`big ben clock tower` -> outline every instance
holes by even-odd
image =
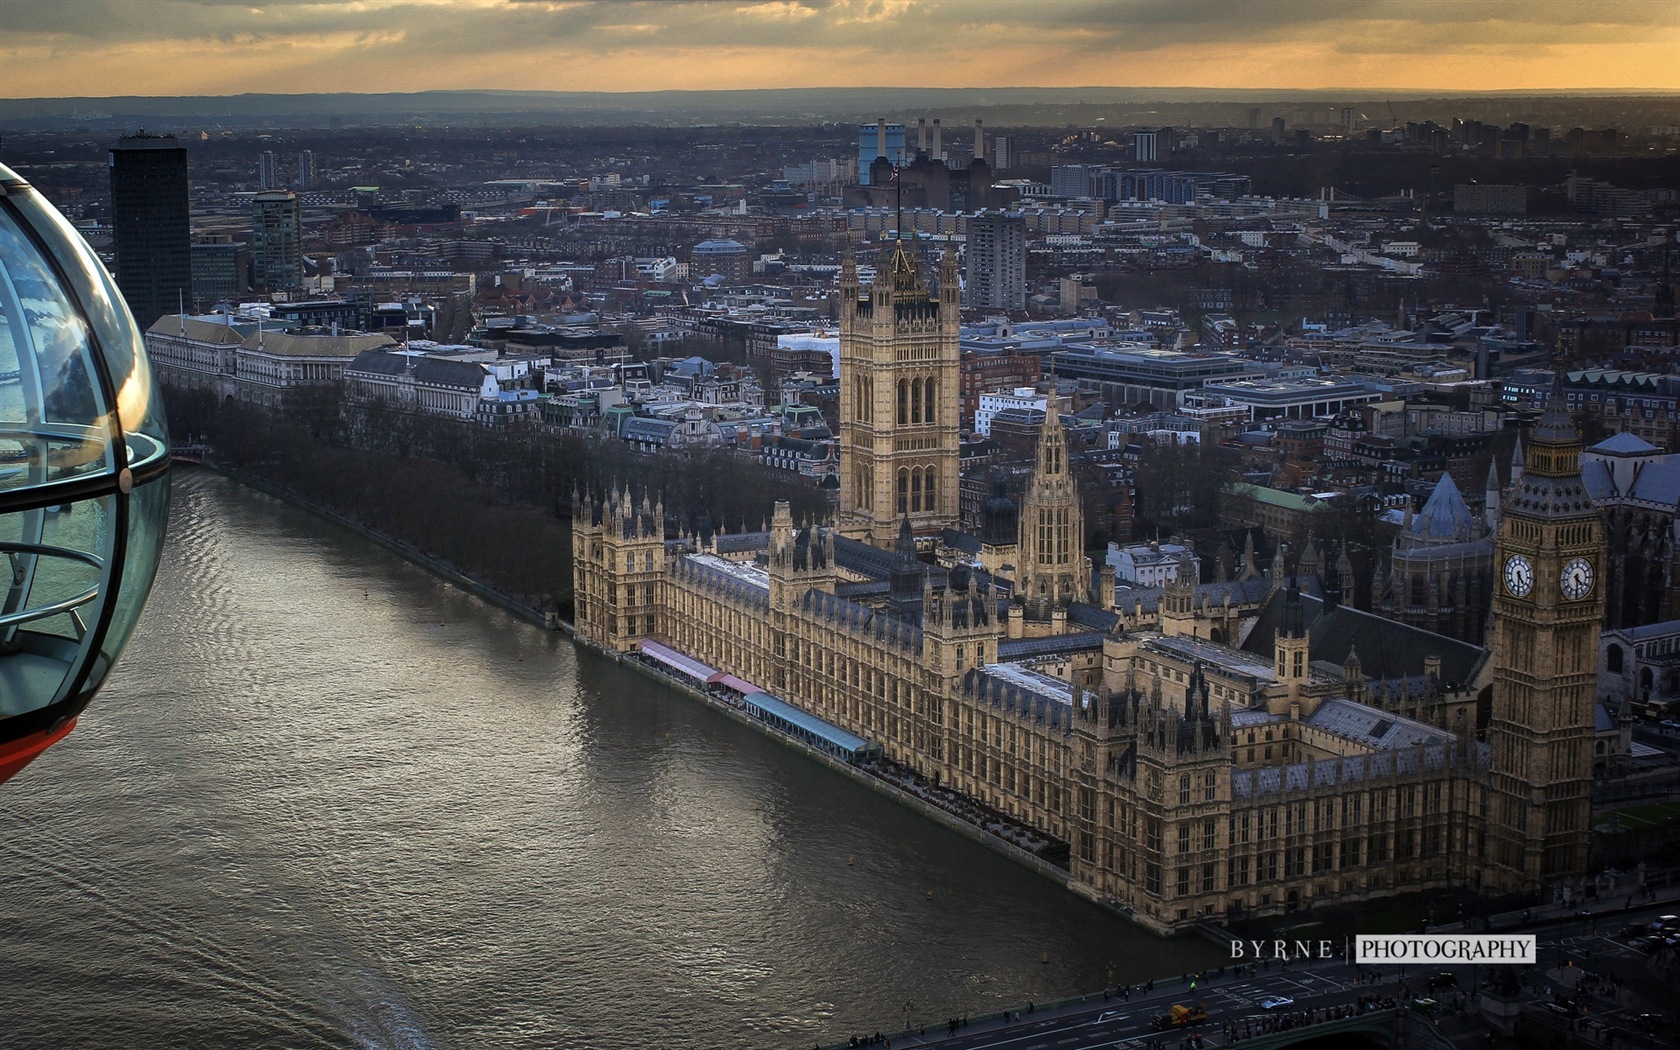
[[[1550,400],[1530,438],[1526,473],[1505,499],[1497,537],[1492,712],[1490,731],[1492,774],[1488,824],[1490,876],[1500,890],[1535,893],[1563,878],[1585,873],[1587,861],[1598,639],[1604,612],[1604,531],[1581,477],[1582,444],[1563,402],[1560,384],[1555,384]]]

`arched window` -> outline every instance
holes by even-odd
[[[911,423],[922,423],[922,379],[915,378],[910,381],[911,397]]]
[[[907,380],[901,378],[898,383],[898,406],[897,421],[899,425],[907,424],[909,417],[909,384]]]
[[[932,511],[938,510],[935,498],[935,468],[930,465],[924,469],[923,479],[924,499],[925,510]]]
[[[1624,652],[1620,645],[1612,643],[1607,650],[1607,672],[1615,674],[1623,673],[1623,666]]]
[[[901,468],[898,474],[897,501],[897,512],[902,515],[908,512],[909,498],[909,470]]]
[[[935,407],[936,403],[937,382],[935,377],[928,377],[924,385],[924,395],[925,401],[923,419],[925,423],[934,423],[936,419]]]

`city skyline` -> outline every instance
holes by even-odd
[[[376,0],[350,5],[290,1],[252,6],[184,0],[88,0],[74,4],[13,3],[0,16],[0,97],[41,98],[139,95],[458,90],[560,90],[627,91],[876,86],[991,88],[1030,86],[1380,91],[1680,91],[1671,60],[1680,42],[1670,5],[1660,3],[1368,2],[1349,5],[1308,0],[1264,4],[1064,1],[1026,6],[964,0],[752,0],[733,3],[471,0]]]

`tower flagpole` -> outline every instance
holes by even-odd
[[[896,163],[893,167],[891,178],[895,186],[896,202],[896,209],[895,230],[897,239],[901,244],[903,239],[902,218],[902,182],[900,178],[900,168]]]

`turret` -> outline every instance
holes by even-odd
[[[960,306],[960,282],[957,263],[957,252],[953,249],[947,249],[942,257],[939,280],[939,295],[942,308],[941,315],[942,322],[957,319]]]
[[[1195,597],[1199,575],[1198,563],[1187,546],[1178,563],[1174,579],[1167,585],[1161,598],[1160,611],[1162,633],[1171,636],[1189,636],[1195,634]]]
[[[901,618],[910,621],[918,620],[922,612],[923,585],[926,575],[926,566],[919,560],[910,521],[907,515],[902,519],[890,577],[890,606]]]
[[[1365,694],[1365,685],[1361,662],[1359,658],[1355,647],[1350,646],[1349,653],[1343,665],[1343,674],[1345,690],[1349,699],[1355,702],[1363,702]]]
[[[1352,602],[1355,588],[1354,567],[1348,552],[1347,544],[1342,544],[1335,563],[1341,586],[1344,588],[1343,601]]]
[[[1302,688],[1307,681],[1309,660],[1308,635],[1298,579],[1291,576],[1285,596],[1282,619],[1274,644],[1276,659],[1275,673],[1278,681],[1284,685],[1287,701],[1296,702],[1300,699]]]

